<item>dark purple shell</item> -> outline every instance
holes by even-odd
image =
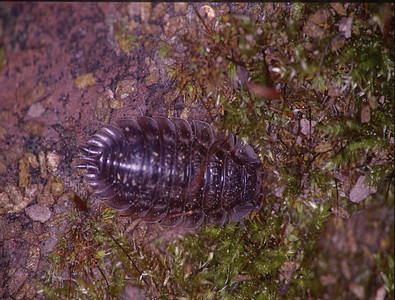
[[[75,167],[88,170],[85,178],[97,196],[105,201],[107,205],[127,215],[153,222],[160,221],[162,225],[171,227],[180,226],[187,228],[195,228],[201,225],[205,218],[208,223],[223,225],[227,219],[240,221],[253,209],[259,208],[261,187],[259,180],[259,168],[261,164],[252,148],[242,143],[231,135],[215,134],[209,124],[201,121],[189,122],[180,118],[173,118],[140,116],[136,118],[118,120],[115,125],[108,125],[99,130],[87,143],[88,147],[80,147],[84,153],[80,158],[84,163]]]

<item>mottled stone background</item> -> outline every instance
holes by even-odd
[[[143,114],[178,116],[208,120],[207,112],[202,107],[186,103],[172,88],[172,82],[164,69],[173,63],[171,59],[159,57],[160,41],[164,41],[175,48],[182,47],[179,37],[197,23],[195,9],[200,9],[205,3],[0,3],[0,299],[30,299],[42,297],[35,281],[46,266],[48,254],[54,250],[60,235],[65,230],[71,204],[70,191],[86,197],[89,192],[79,172],[74,172],[72,166],[78,163],[78,145],[84,145],[86,141],[98,128],[118,118]],[[359,267],[350,260],[358,261],[362,249],[367,260],[366,269],[375,269],[375,264],[372,255],[378,249],[393,251],[393,240],[387,235],[389,223],[393,225],[394,213],[384,208],[373,212],[364,211],[351,218],[332,219],[320,242],[320,251],[329,257],[334,266],[341,261],[341,269],[333,267],[333,273],[321,275],[320,281],[324,286],[333,287],[337,285],[337,276],[343,277],[344,288],[360,299],[364,298],[365,290],[352,275],[352,269]],[[252,16],[255,3],[212,3],[212,7],[219,13],[232,12]],[[135,41],[124,41],[119,38],[118,22],[131,19],[128,30],[134,33],[139,42],[139,47],[129,48]],[[350,197],[352,201],[358,202],[376,191],[362,185],[361,177],[353,187]],[[319,38],[325,30],[307,19],[303,27],[306,35]],[[125,299],[139,299],[139,293],[129,286],[125,294]],[[300,123],[303,134],[309,134],[311,124],[305,118]],[[352,25],[342,24],[346,38]],[[146,239],[153,232],[141,232],[141,239]],[[343,5],[332,5],[343,13]],[[386,295],[383,286],[380,294]]]

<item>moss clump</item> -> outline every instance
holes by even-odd
[[[203,28],[198,32],[189,32],[184,38],[185,51],[169,55],[177,62],[168,71],[177,80],[176,87],[188,101],[200,102],[209,110],[218,128],[228,130],[255,145],[268,175],[265,181],[268,192],[265,205],[269,205],[269,211],[275,211],[279,205],[285,209],[279,211],[279,222],[288,220],[285,233],[277,228],[272,235],[278,239],[291,240],[295,249],[303,249],[302,253],[313,253],[318,238],[318,234],[324,226],[328,210],[344,216],[371,206],[371,196],[357,204],[350,202],[349,195],[351,187],[362,174],[366,177],[365,183],[372,187],[389,186],[394,174],[394,125],[393,121],[394,101],[393,95],[394,57],[393,43],[394,27],[390,21],[394,13],[384,13],[385,9],[393,12],[393,4],[384,4],[380,7],[359,4],[341,5],[334,4],[316,5],[298,3],[289,5],[258,4],[251,18],[246,16],[223,15],[212,21],[199,17]],[[272,289],[255,281],[254,286],[264,286],[275,295],[300,295],[307,291],[306,281],[311,274],[309,266],[314,257],[301,255],[291,259],[299,268],[302,275],[284,290],[277,286]],[[227,270],[216,270],[229,279],[233,271],[247,278],[256,278],[247,266],[236,263]],[[214,281],[219,287],[208,288],[211,294],[213,290],[221,291],[221,296],[231,297],[239,292],[234,283]],[[277,256],[270,258],[278,272],[287,257],[280,247],[276,247]],[[245,246],[243,254],[265,270],[265,263],[256,261],[254,252]],[[316,235],[303,235],[304,226],[312,226],[319,224]],[[264,273],[266,281],[279,281],[280,273]],[[311,204],[319,213],[304,216],[303,211]],[[242,296],[253,298],[253,289]],[[262,250],[270,252],[270,247],[264,245]],[[269,213],[259,217],[268,220]],[[264,235],[265,226],[259,228]],[[192,250],[188,245],[185,253]],[[238,282],[237,287],[241,287],[244,283]],[[210,257],[206,256],[202,264]]]
[[[247,232],[236,222],[223,227],[202,226],[195,235],[190,233],[173,241],[156,240],[149,245],[127,243],[123,233],[116,226],[111,212],[102,209],[88,218],[76,217],[74,227],[61,243],[53,261],[51,284],[68,267],[71,271],[74,297],[117,297],[128,278],[151,298],[234,299],[265,299],[333,296],[354,297],[349,290],[332,292],[323,288],[313,264],[328,264],[316,246],[332,211],[340,219],[372,206],[372,195],[358,203],[349,202],[350,189],[361,175],[366,176],[366,184],[379,188],[377,203],[393,209],[393,193],[384,193],[380,187],[393,188],[394,130],[393,118],[394,102],[394,88],[391,80],[394,75],[393,24],[387,20],[393,17],[384,11],[393,11],[393,4],[374,6],[359,4],[331,4],[317,5],[296,3],[292,4],[254,4],[251,17],[223,14],[213,21],[197,14],[189,31],[183,38],[181,50],[163,41],[159,56],[172,58],[176,63],[167,69],[187,103],[199,103],[205,106],[218,130],[229,130],[255,145],[266,175],[264,184],[266,192],[261,208],[245,221]],[[390,292],[393,287],[393,278],[389,271],[393,265],[393,240],[389,239],[392,247],[377,251],[375,258],[382,278],[374,282],[371,293],[384,284]],[[101,272],[95,279],[102,288],[88,287],[86,278],[93,278],[89,271],[97,267]],[[67,285],[55,291],[46,291],[51,295],[70,295]]]
[[[55,251],[50,254],[48,258],[50,264],[43,275],[39,285],[43,290],[44,296],[56,299],[116,299],[123,292],[125,285],[130,282],[129,276],[134,278],[133,282],[140,281],[141,272],[134,262],[135,257],[138,257],[142,249],[137,247],[133,248],[126,240],[116,226],[114,215],[115,211],[101,206],[94,212],[87,208],[85,201],[73,194],[74,204],[69,214],[68,226],[61,237]]]

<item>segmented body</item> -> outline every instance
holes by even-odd
[[[99,130],[87,143],[87,147],[79,147],[84,152],[80,157],[84,163],[75,167],[88,170],[85,178],[95,194],[113,208],[133,217],[152,222],[160,221],[162,225],[171,227],[180,226],[187,228],[197,228],[205,221],[222,226],[226,221],[242,220],[251,210],[259,208],[261,187],[259,180],[259,168],[261,163],[251,147],[242,143],[232,135],[215,134],[211,126],[203,121],[189,121],[179,118],[173,118],[140,116],[135,118],[118,120],[115,125],[108,125]]]

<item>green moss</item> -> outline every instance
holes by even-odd
[[[54,299],[95,299],[107,297],[116,298],[123,291],[124,287],[129,281],[127,276],[133,276],[137,281],[141,274],[130,259],[139,251],[130,251],[130,245],[123,237],[115,225],[114,220],[114,211],[110,209],[99,207],[96,213],[86,210],[81,210],[81,206],[75,205],[69,215],[69,226],[61,237],[55,251],[50,254],[48,258],[50,264],[43,275],[39,285],[43,290],[45,296]],[[122,263],[127,260],[129,268],[125,269]],[[84,203],[78,196],[74,196],[80,203]]]
[[[248,232],[246,234],[240,224],[234,223],[224,227],[206,227],[197,235],[188,234],[170,246],[169,252],[174,260],[169,271],[169,279],[172,283],[172,297],[177,298],[187,295],[192,299],[203,299],[212,298],[216,299],[265,298],[275,297],[285,285],[291,294],[299,294],[301,285],[300,280],[306,279],[308,273],[301,250],[306,248],[306,243],[312,243],[321,229],[328,215],[327,208],[302,204],[303,216],[294,210],[285,212],[291,216],[290,223],[286,222],[280,214],[274,215],[268,211],[269,215],[261,214],[247,223]],[[295,223],[303,219],[307,220],[302,233]],[[279,281],[274,279],[282,275],[286,277]],[[314,249],[313,244],[307,248]],[[300,247],[294,244],[297,240]],[[307,214],[311,217],[305,219]],[[288,266],[292,266],[289,270]]]
[[[344,209],[351,213],[370,205],[369,197],[358,205],[352,204],[340,189],[345,183],[335,179],[341,174],[347,178],[351,172],[360,172],[367,177],[367,183],[373,186],[387,185],[393,175],[394,132],[393,115],[394,103],[393,98],[394,90],[392,82],[394,52],[378,29],[373,26],[373,16],[364,17],[358,4],[351,4],[357,11],[353,16],[352,37],[335,44],[339,36],[338,25],[343,16],[330,14],[324,23],[317,26],[324,29],[323,39],[307,37],[301,22],[306,22],[319,10],[330,10],[330,5],[321,6],[293,4],[290,10],[284,10],[277,6],[266,15],[263,23],[255,22],[247,17],[223,16],[221,25],[210,27],[213,32],[202,39],[192,39],[187,35],[183,41],[189,51],[183,56],[176,56],[176,63],[169,74],[177,80],[177,88],[188,98],[201,102],[211,111],[222,111],[223,115],[219,120],[218,127],[236,133],[242,138],[255,144],[267,172],[272,181],[268,183],[271,196],[270,210],[280,203],[286,208],[278,213],[279,220],[291,220],[284,233],[278,227],[272,232],[273,236],[289,243],[289,248],[283,249],[277,245],[272,256],[268,244],[260,245],[268,256],[258,258],[245,246],[242,252],[255,264],[252,270],[245,264],[242,269],[238,263],[228,269],[215,269],[218,265],[211,266],[229,280],[233,271],[244,276],[259,273],[265,278],[278,282],[280,266],[288,259],[295,260],[295,256],[287,257],[286,253],[303,249],[304,257],[298,261],[302,276],[291,283],[287,283],[287,297],[303,294],[313,256],[306,255],[315,252],[318,235],[325,225],[329,210],[333,204],[335,210]],[[280,285],[266,285],[252,279],[243,283],[238,282],[236,287],[222,280],[214,290],[225,292],[220,297],[230,297],[234,295],[253,298],[253,290],[247,286],[262,286],[264,290],[274,292],[267,297],[282,294]],[[266,237],[265,232],[283,221],[265,224],[252,237]],[[301,118],[309,121],[311,135],[301,132]],[[281,197],[274,197],[275,188],[284,187]],[[283,89],[279,96],[272,92],[275,84]],[[313,228],[314,233],[303,236],[302,231]],[[304,209],[314,207],[314,213],[305,214]],[[260,50],[265,49],[272,52],[267,58]],[[363,111],[367,106],[371,106],[366,116]],[[332,96],[333,105],[325,104]],[[250,80],[242,79],[243,72]],[[227,257],[224,252],[218,257]],[[208,258],[208,252],[202,262]]]
[[[349,4],[348,13],[353,19],[352,36],[333,46],[339,37],[339,24],[343,16],[331,11],[331,4],[317,5],[296,3],[291,5],[256,4],[254,17],[226,15],[212,21],[201,18],[204,23],[197,32],[191,29],[182,39],[187,51],[180,53],[164,42],[158,56],[174,58],[176,64],[166,69],[187,103],[201,103],[212,117],[214,126],[221,130],[230,131],[256,146],[258,156],[263,162],[265,194],[261,208],[244,221],[247,231],[237,222],[223,227],[203,226],[194,234],[189,233],[174,241],[155,240],[150,245],[138,244],[132,246],[116,227],[112,211],[100,209],[88,217],[72,212],[70,229],[61,241],[52,259],[52,270],[46,283],[56,284],[54,289],[45,288],[48,295],[65,297],[69,294],[68,285],[72,282],[73,292],[72,297],[93,298],[105,295],[116,298],[128,280],[142,289],[148,297],[162,299],[247,299],[308,298],[308,291],[319,291],[320,286],[313,269],[314,264],[326,264],[318,252],[317,244],[331,211],[350,215],[372,205],[372,196],[356,205],[347,199],[351,184],[361,174],[366,175],[366,183],[376,187],[388,186],[393,177],[394,131],[393,117],[394,103],[394,88],[392,83],[394,50],[386,35],[394,33],[393,24],[385,35],[384,30],[388,18],[380,7],[372,7],[371,13],[358,4]],[[323,30],[322,38],[307,36],[303,26],[322,8],[330,14],[315,30]],[[389,271],[393,266],[393,256],[376,255],[377,263],[387,288],[393,291],[393,278]],[[57,280],[66,268],[72,268],[72,280]],[[103,275],[93,278],[90,269],[99,267]],[[339,286],[332,295],[343,295]],[[389,197],[388,206],[393,208],[393,198]],[[379,23],[375,23],[374,15],[380,15]],[[121,32],[121,38],[129,35]],[[380,197],[385,197],[380,188]]]

